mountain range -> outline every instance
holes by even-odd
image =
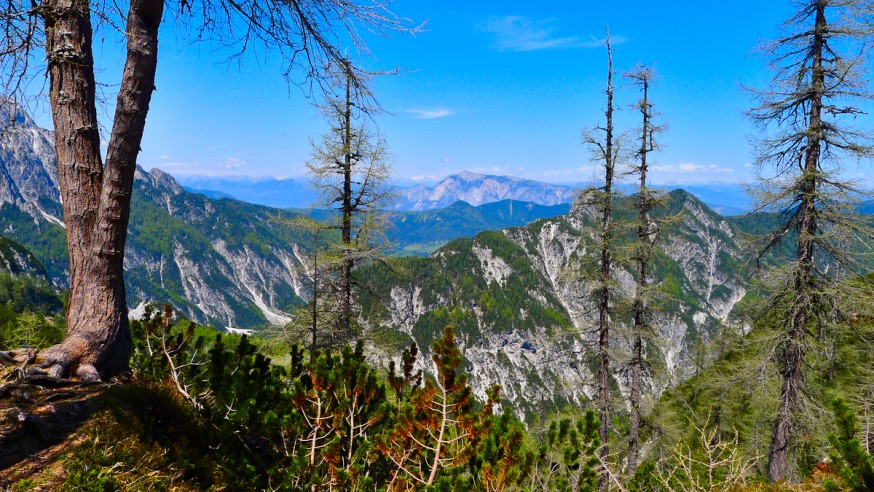
[[[475,206],[507,200],[521,201],[548,206],[572,203],[579,190],[586,188],[590,184],[563,185],[544,183],[532,180],[509,176],[484,175],[465,171],[444,178],[432,185],[419,184],[407,187],[399,186],[396,190],[397,197],[393,209],[397,211],[423,211],[445,208],[459,201]],[[230,198],[271,207],[305,209],[319,205],[319,197],[310,187],[305,178],[287,178],[279,179],[268,177],[179,175],[177,179],[186,190],[216,199]],[[743,185],[735,183],[715,183],[717,184],[673,185],[659,187],[666,191],[682,188],[694,194],[714,210],[726,215],[739,215],[751,209],[751,200]],[[634,193],[633,185],[623,184],[619,187],[627,193]]]
[[[294,231],[282,223],[296,213],[230,199],[215,199],[185,190],[172,176],[158,169],[136,171],[125,263],[130,309],[148,301],[171,302],[190,319],[228,329],[249,329],[290,320],[288,312],[307,296],[303,251]],[[52,133],[38,127],[23,111],[3,116],[2,121],[14,122],[0,133],[0,234],[30,249],[56,285],[66,287],[68,262]],[[460,202],[442,211],[401,212],[392,217],[393,226],[387,232],[395,242],[396,252],[427,254],[450,240],[491,228],[525,224],[535,219],[565,213],[569,206],[548,207],[527,203],[505,201],[476,208]]]
[[[373,357],[382,360],[397,356],[401,348],[414,340],[425,355],[445,324],[455,324],[476,394],[483,398],[490,382],[501,382],[505,401],[522,415],[534,416],[546,408],[591,398],[593,351],[591,284],[584,273],[596,240],[596,211],[586,204],[545,206],[508,200],[476,207],[459,201],[442,210],[396,214],[394,234],[420,250],[438,248],[428,257],[402,258],[388,267],[378,264],[362,267],[355,274],[367,288],[360,299],[362,320],[369,328]],[[129,308],[133,310],[146,302],[168,302],[195,321],[229,329],[252,328],[289,321],[288,311],[309,299],[306,252],[294,231],[283,224],[294,212],[188,192],[167,172],[137,169],[125,261]],[[654,280],[666,294],[664,305],[653,321],[653,371],[648,380],[648,393],[654,395],[690,374],[693,344],[710,339],[719,325],[731,322],[731,311],[744,295],[740,230],[757,222],[723,217],[686,191],[672,191],[663,213],[674,218],[659,234]],[[37,128],[22,115],[17,131],[4,131],[0,145],[0,233],[27,248],[57,286],[65,286],[67,264],[63,223],[50,133]],[[617,270],[617,299],[627,298],[634,287],[628,269]],[[627,346],[620,337],[616,351],[620,361]],[[627,387],[624,373],[614,376],[620,388]],[[463,182],[490,182],[469,175]],[[499,188],[506,180],[483,186]],[[616,219],[621,221],[624,208],[619,206]],[[419,359],[428,370],[428,356]]]
[[[574,187],[542,183],[530,180],[508,176],[494,176],[478,174],[465,171],[445,178],[432,187],[421,185],[399,190],[399,199],[396,206],[397,210],[429,210],[445,207],[457,201],[463,201],[474,206],[508,199],[547,205],[567,204],[573,202],[577,192]]]

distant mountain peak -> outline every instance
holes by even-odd
[[[451,205],[457,201],[463,201],[473,206],[509,199],[534,203],[547,206],[571,203],[576,195],[574,187],[544,183],[516,177],[479,174],[468,171],[463,171],[457,174],[450,175],[431,187],[421,185],[401,190],[396,209],[416,211],[443,208]]]
[[[22,107],[13,100],[6,98],[0,98],[0,204],[9,203],[18,206],[35,218],[45,218],[60,224],[60,195],[58,189],[58,174],[52,132],[38,127]]]
[[[183,192],[183,188],[172,175],[158,168],[153,168],[147,172],[142,168],[138,166],[135,178],[150,182],[151,184],[156,190],[170,192],[173,196]]]
[[[486,177],[485,175],[472,172],[465,170],[453,175],[452,175],[444,179],[449,179],[455,177],[465,180],[478,180]]]
[[[35,128],[36,124],[26,110],[15,100],[5,96],[0,96],[0,128],[6,129],[10,127],[27,128]]]

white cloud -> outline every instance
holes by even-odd
[[[678,167],[680,172],[688,173],[689,172],[696,172],[704,170],[704,166],[693,163],[681,163]]]
[[[734,173],[733,169],[712,164],[706,166],[699,164],[689,162],[676,165],[655,165],[650,168],[655,172],[670,173],[693,174],[716,173]]]
[[[521,16],[510,15],[501,17],[492,17],[486,20],[482,27],[483,31],[490,33],[494,36],[493,42],[496,49],[502,51],[526,52],[551,49],[586,48],[599,48],[603,46],[605,39],[592,36],[587,40],[577,35],[560,35],[556,26],[556,19],[534,19]],[[619,36],[613,36],[610,43],[615,46],[625,42],[626,38]]]
[[[443,163],[447,163],[451,162],[451,159],[448,157],[444,157],[442,160]]]
[[[539,175],[544,178],[555,179],[565,178],[566,179],[575,180],[580,178],[587,179],[591,178],[594,172],[601,168],[598,166],[587,164],[573,169],[550,169],[540,172]]]
[[[748,162],[743,165],[744,168],[752,168],[754,165],[751,163]]]
[[[417,176],[414,176],[410,178],[412,180],[417,182],[422,181],[437,181],[441,178],[440,177],[435,175],[421,175]]]
[[[224,169],[230,170],[233,169],[238,169],[247,164],[246,161],[234,157],[230,157],[226,159],[223,165]]]
[[[168,155],[164,154],[163,154],[161,155],[160,156],[160,160],[163,161],[168,161],[172,160],[172,157]]]
[[[708,164],[704,165],[691,162],[667,165],[655,165],[651,166],[652,175],[654,183],[690,183],[713,182],[732,182],[742,180],[741,176],[737,175],[735,169],[714,164]]]
[[[403,109],[402,111],[411,115],[417,119],[436,119],[451,116],[456,113],[452,110],[447,108],[438,107],[436,108],[415,108]]]
[[[501,51],[511,51],[526,52],[546,49],[567,48],[579,46],[581,39],[577,36],[557,36],[553,20],[535,20],[520,16],[505,16],[503,17],[494,17],[487,20],[484,27],[485,31],[491,33],[495,36],[494,40],[495,48]]]
[[[499,173],[504,174],[508,174],[510,169],[509,167],[503,166],[492,166],[490,167],[478,167],[467,169],[467,171],[475,173],[486,174],[495,174]]]
[[[604,47],[606,41],[606,37],[599,38],[592,36],[590,40],[581,43],[581,46],[585,48],[599,48]],[[628,41],[628,38],[621,36],[611,36],[610,38],[611,46],[615,47],[623,44]]]

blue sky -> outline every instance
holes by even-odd
[[[360,59],[368,69],[405,68],[403,75],[375,79],[373,89],[389,113],[376,120],[394,154],[396,174],[401,181],[439,177],[462,170],[521,176],[550,182],[577,183],[594,178],[589,152],[581,145],[581,129],[603,122],[606,55],[599,42],[608,24],[614,40],[616,69],[620,73],[642,63],[654,65],[660,76],[651,97],[670,130],[662,137],[663,149],[656,158],[654,181],[664,183],[735,182],[750,178],[750,126],[742,114],[752,103],[740,85],[761,86],[767,79],[763,60],[752,52],[764,40],[776,36],[779,25],[792,13],[792,3],[782,0],[721,2],[676,0],[664,1],[449,1],[396,0],[392,7],[396,14],[426,23],[426,32],[413,36],[365,37],[374,56]],[[146,168],[159,167],[174,174],[301,176],[309,155],[310,139],[325,127],[305,90],[284,81],[278,61],[264,52],[244,57],[241,64],[226,64],[227,53],[208,45],[192,45],[167,22],[162,34],[157,82],[139,162]],[[619,126],[629,127],[637,122],[627,105],[637,98],[634,89],[618,81]],[[117,47],[107,46],[101,51],[104,65],[121,64]]]

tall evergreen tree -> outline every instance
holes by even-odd
[[[798,432],[797,419],[805,398],[805,360],[813,345],[836,313],[834,277],[855,269],[854,253],[871,234],[855,214],[853,202],[861,195],[855,183],[843,178],[842,172],[845,162],[872,156],[869,136],[853,125],[863,110],[853,104],[870,97],[862,71],[868,50],[864,39],[869,31],[850,17],[863,2],[851,0],[804,0],[797,2],[797,13],[785,23],[785,35],[765,47],[774,76],[768,89],[755,91],[759,105],[750,112],[750,117],[761,129],[763,134],[757,145],[757,167],[762,185],[759,191],[759,209],[778,213],[782,220],[776,231],[765,239],[760,254],[791,251],[783,266],[770,272],[768,278],[775,280],[767,309],[779,311],[782,322],[776,353],[781,370],[782,386],[768,457],[768,476],[773,482],[785,479],[790,466],[789,451]]]

